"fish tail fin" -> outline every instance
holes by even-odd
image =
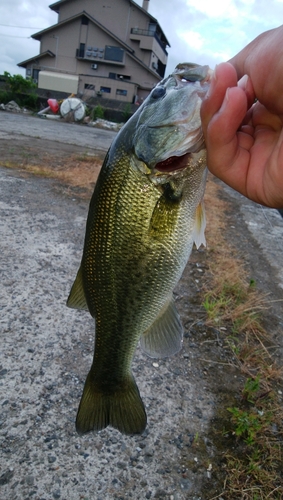
[[[111,391],[104,391],[92,379],[90,372],[86,380],[76,419],[76,429],[79,434],[83,434],[92,430],[97,431],[101,430],[110,425],[125,434],[129,434],[142,433],[146,426],[147,420],[145,409],[137,386],[131,373],[129,373],[121,383]]]

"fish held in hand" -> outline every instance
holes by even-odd
[[[93,362],[86,380],[77,416],[76,427],[79,433],[102,429],[109,425],[126,434],[141,433],[146,427],[146,412],[131,370],[132,359],[139,340],[142,348],[150,357],[169,357],[181,348],[183,331],[181,322],[173,300],[173,290],[180,278],[188,259],[194,242],[198,248],[204,241],[205,218],[202,203],[206,178],[206,157],[200,117],[200,106],[209,86],[211,71],[207,66],[200,66],[188,63],[179,65],[170,76],[161,81],[152,91],[142,105],[120,131],[109,149],[96,184],[89,208],[82,261],[67,302],[68,307],[88,310],[95,319],[95,345]]]

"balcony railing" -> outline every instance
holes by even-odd
[[[162,41],[158,34],[153,30],[145,30],[137,28],[132,28],[131,30],[131,34],[139,35],[144,36],[149,36],[154,37],[159,44],[161,48],[162,48],[166,55],[168,55],[168,53],[166,50],[166,43]]]
[[[155,34],[155,30],[145,30],[137,28],[132,28],[131,31],[132,34],[134,34],[146,36],[154,36]]]

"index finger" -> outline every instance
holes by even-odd
[[[235,70],[230,63],[220,63],[215,69],[211,81],[209,90],[206,95],[203,101],[201,108],[201,116],[204,133],[213,115],[221,108],[226,91],[228,87],[232,87],[237,85],[237,75]]]

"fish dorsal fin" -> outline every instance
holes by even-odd
[[[199,203],[199,204],[196,209],[195,219],[195,223],[193,233],[193,239],[197,248],[199,248],[202,243],[205,247],[206,245],[205,232],[206,223],[206,219],[204,206],[203,202]]]
[[[71,308],[76,309],[88,310],[88,308],[85,296],[83,286],[82,273],[81,266],[78,271],[77,275],[70,292],[69,296],[67,300],[67,306]]]
[[[183,329],[180,319],[172,297],[167,302],[154,322],[148,330],[141,336],[140,343],[142,349],[149,357],[159,358],[168,357],[174,354],[180,350],[182,345]]]

